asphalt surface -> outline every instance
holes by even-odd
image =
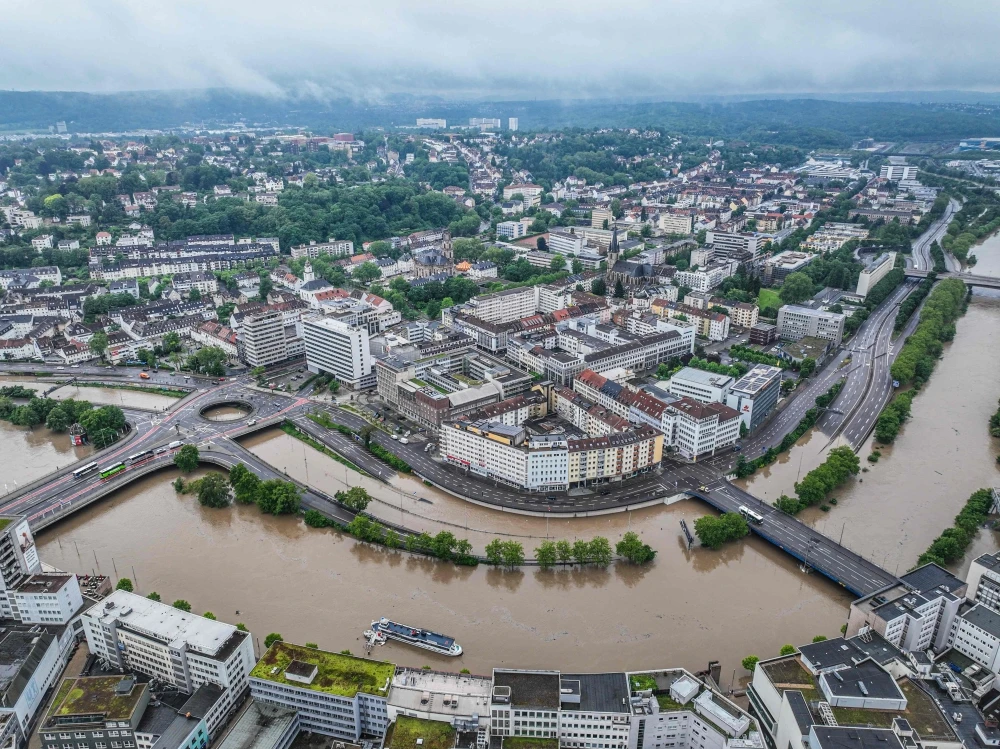
[[[933,269],[933,260],[930,255],[929,246],[935,241],[939,242],[952,218],[961,206],[957,201],[951,200],[945,210],[944,214],[923,234],[912,243],[911,260],[916,269],[928,271]],[[949,271],[960,271],[960,263],[949,253],[945,253],[945,262]]]

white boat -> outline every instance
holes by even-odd
[[[389,639],[395,640],[447,656],[460,656],[463,651],[460,645],[451,637],[423,629],[397,623],[384,617],[379,620],[372,622],[372,631],[380,634]]]

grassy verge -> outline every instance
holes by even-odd
[[[85,387],[115,389],[133,391],[161,395],[178,398],[188,395],[190,391],[154,386],[148,387],[140,385],[111,383],[83,382],[73,382],[73,385],[80,387]]]
[[[346,459],[306,434],[289,422],[284,422],[281,428],[286,434],[307,444],[327,456],[364,476],[371,476],[367,472],[352,462]]]

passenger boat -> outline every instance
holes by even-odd
[[[460,656],[464,650],[455,642],[454,638],[419,628],[394,622],[384,617],[372,622],[372,631],[383,634],[386,638],[395,640],[447,656]]]

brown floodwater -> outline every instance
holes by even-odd
[[[721,660],[726,680],[745,654],[775,655],[782,644],[806,642],[817,634],[834,635],[844,621],[851,595],[817,575],[804,575],[789,557],[753,537],[719,552],[687,547],[678,528],[681,518],[690,524],[707,510],[695,501],[588,519],[544,520],[472,506],[402,475],[391,486],[363,476],[274,429],[244,440],[244,446],[287,473],[331,493],[350,485],[364,485],[375,498],[368,510],[377,517],[433,533],[446,528],[480,548],[497,536],[519,538],[530,557],[540,538],[589,538],[600,533],[614,542],[631,527],[659,552],[654,564],[641,568],[617,564],[607,570],[585,569],[502,571],[485,567],[465,568],[366,545],[332,531],[309,529],[298,518],[268,518],[249,506],[210,511],[172,490],[170,470],[145,479],[40,535],[41,558],[61,569],[135,576],[140,592],[158,591],[166,602],[183,597],[199,612],[211,610],[222,620],[244,622],[258,638],[275,631],[292,641],[314,641],[327,649],[360,651],[360,633],[373,618],[384,615],[454,635],[466,652],[457,660],[391,643],[376,655],[403,664],[486,671],[494,665],[573,669],[637,668],[660,664],[702,669],[711,658]],[[840,503],[829,512],[804,515],[806,521],[890,569],[905,569],[948,523],[974,488],[997,484],[996,445],[988,436],[986,422],[1000,395],[995,373],[1000,359],[1000,301],[976,299],[958,325],[957,337],[913,408],[913,418],[881,461],[837,495]],[[819,432],[806,436],[788,458],[752,480],[751,491],[784,492],[827,440]],[[51,444],[39,446],[24,480],[43,474],[66,455]],[[41,436],[2,424],[0,442],[14,447]],[[997,548],[992,532],[981,532],[968,556]]]
[[[800,518],[859,553],[891,571],[906,571],[941,531],[948,527],[973,490],[1000,485],[1000,468],[996,460],[1000,443],[988,434],[988,418],[996,410],[1000,389],[1000,299],[975,295],[966,314],[958,320],[955,340],[946,346],[929,382],[914,399],[910,418],[891,447],[881,449],[882,457],[873,465],[866,458],[872,451],[871,436],[859,452],[864,472],[831,495],[839,501],[827,514],[815,508],[802,512]],[[771,502],[783,493],[794,494],[794,482],[821,461],[827,437],[816,431],[770,468],[742,482],[747,490]],[[964,572],[975,555],[997,549],[996,533],[983,530],[956,570]]]
[[[96,387],[70,385],[62,387],[52,393],[49,397],[56,400],[85,400],[98,405],[116,405],[120,407],[131,407],[158,411],[171,407],[179,398],[147,392],[114,388]],[[52,387],[56,383],[5,377],[1,377],[0,385],[19,385],[35,390],[40,393]]]

